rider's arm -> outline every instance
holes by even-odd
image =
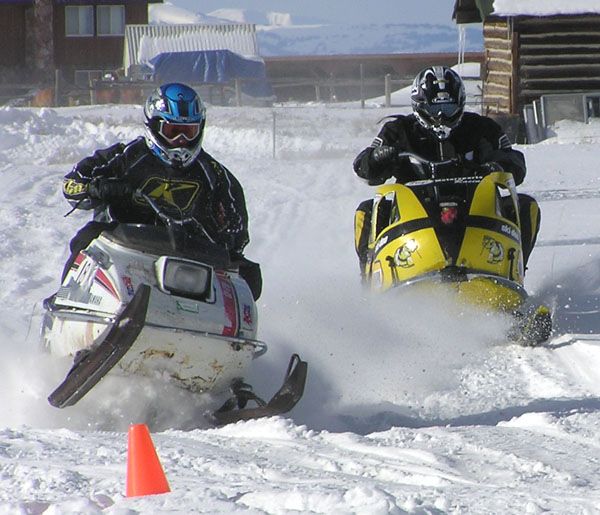
[[[217,224],[218,236],[222,241],[220,243],[227,244],[231,253],[235,255],[241,256],[245,247],[249,243],[248,218],[243,188],[234,175],[225,167],[211,158],[212,164],[216,172],[217,180],[214,202],[214,217]]]
[[[371,145],[360,152],[353,162],[353,167],[356,174],[370,185],[378,185],[383,183],[393,175],[400,181],[405,174],[408,181],[411,177],[411,169],[409,164],[396,158],[398,152],[409,151],[410,147],[406,133],[404,116],[397,116],[383,126]]]
[[[525,159],[523,153],[513,148],[509,139],[499,125],[493,119],[485,118],[484,125],[478,151],[478,161],[482,163],[485,162],[496,162],[500,164],[504,170],[510,172],[513,176],[517,185],[522,183],[526,174],[526,168]]]
[[[89,197],[88,187],[92,178],[102,176],[108,177],[115,176],[117,172],[121,167],[117,156],[122,155],[125,145],[120,142],[105,149],[98,150],[91,156],[85,158],[77,163],[69,173],[65,175],[62,188],[63,194],[70,204],[80,209],[91,209],[97,207],[99,200]]]

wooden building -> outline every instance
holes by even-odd
[[[123,59],[125,24],[148,23],[148,3],[162,0],[0,0],[0,82],[41,82],[53,84],[57,69],[65,80],[74,82],[78,73],[82,79],[91,73],[120,68]]]
[[[520,114],[524,106],[544,95],[595,91],[600,93],[600,1],[589,0],[587,8],[570,8],[568,2],[556,13],[544,0],[530,1],[525,6],[518,2],[501,2],[490,0],[455,0],[453,19],[458,23],[483,23],[484,45],[483,98],[487,111],[514,115]]]

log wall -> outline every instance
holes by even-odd
[[[496,110],[501,113],[519,114],[524,106],[543,95],[561,93],[600,91],[600,15],[558,15],[557,16],[535,17],[530,16],[509,18],[490,17],[484,24],[485,65],[484,82],[484,101],[489,112]]]

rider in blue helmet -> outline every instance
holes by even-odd
[[[145,194],[170,215],[197,222],[203,229],[196,237],[206,238],[228,249],[233,262],[239,264],[241,274],[247,281],[255,297],[260,296],[262,281],[259,266],[243,257],[243,251],[249,240],[247,211],[242,186],[232,173],[204,150],[202,146],[206,117],[206,108],[194,89],[184,84],[170,82],[155,89],[147,99],[143,109],[145,134],[127,143],[117,143],[79,161],[65,177],[63,184],[63,194],[74,208],[94,211],[94,219],[81,229],[71,242],[71,258],[63,271],[64,276],[80,250],[84,248],[105,229],[110,229],[117,223],[156,223],[157,214],[144,199]]]

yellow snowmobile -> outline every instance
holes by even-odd
[[[551,334],[551,312],[544,306],[528,307],[528,295],[524,287],[524,268],[518,198],[512,173],[498,171],[482,176],[472,176],[455,160],[433,163],[412,154],[404,153],[399,156],[410,160],[424,179],[401,184],[385,184],[378,187],[373,202],[366,263],[363,271],[365,280],[372,290],[383,291],[402,286],[437,288],[441,285],[453,288],[461,299],[494,311],[511,313],[517,317],[513,338],[527,344],[535,344],[545,341]]]

